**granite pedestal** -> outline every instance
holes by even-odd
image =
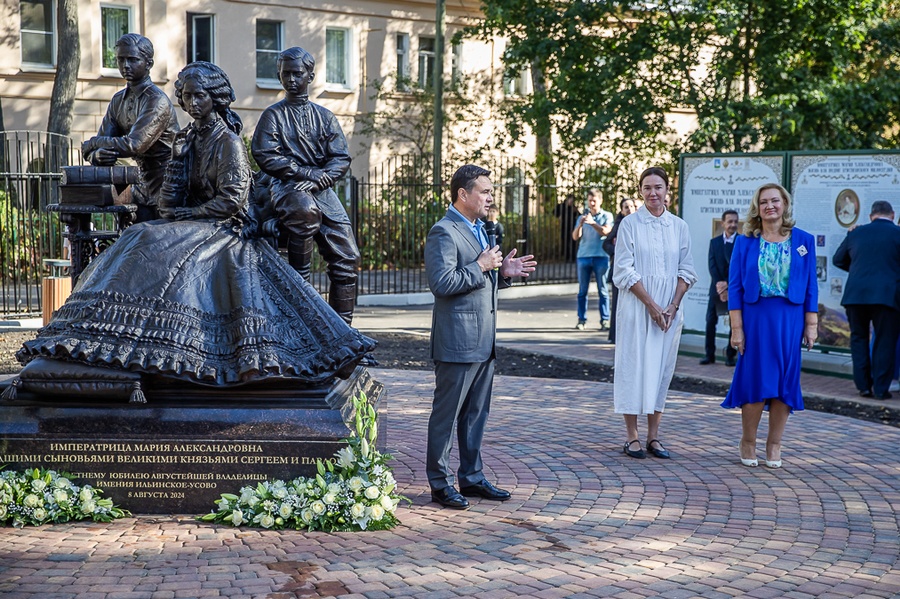
[[[379,415],[380,445],[384,443],[384,387],[363,367],[357,367],[350,378],[319,386],[302,386],[288,380],[223,389],[159,380],[146,385],[147,404],[133,404],[105,400],[45,398],[19,392],[17,400],[0,403],[0,466],[17,470],[40,466],[74,474],[78,483],[95,485],[120,506],[135,513],[155,514],[208,513],[222,493],[236,493],[241,487],[269,479],[289,480],[302,475],[314,475],[316,458],[330,459],[342,445],[340,441],[349,435],[353,417],[351,397],[362,391],[383,415]]]

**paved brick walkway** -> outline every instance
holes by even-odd
[[[745,468],[737,460],[739,413],[720,409],[716,398],[672,393],[661,429],[674,460],[632,460],[621,453],[623,425],[611,411],[612,391],[610,384],[498,377],[485,450],[489,476],[514,494],[508,503],[474,500],[472,509],[460,513],[430,504],[422,456],[433,378],[428,372],[376,370],[376,376],[387,384],[388,438],[401,491],[414,502],[399,511],[403,526],[385,533],[333,534],[261,531],[200,524],[187,517],[138,517],[108,524],[72,524],[0,532],[0,597],[102,599],[236,597],[279,599],[334,596],[341,597],[673,597],[900,597],[900,478],[895,449],[900,446],[900,429],[809,411],[795,415],[788,424],[783,469]]]
[[[812,411],[795,414],[787,425],[782,469],[744,468],[738,460],[739,412],[720,409],[716,398],[671,392],[661,431],[673,460],[633,460],[622,454],[623,423],[612,411],[612,387],[601,383],[498,377],[485,449],[489,477],[514,494],[510,502],[477,501],[465,512],[442,509],[430,502],[422,457],[434,378],[427,372],[374,370],[387,387],[387,438],[400,488],[413,504],[398,511],[403,525],[389,532],[346,534],[279,532],[206,525],[186,516],[133,518],[106,524],[70,524],[20,530],[0,529],[0,596],[4,599],[110,599],[231,597],[269,599],[320,597],[474,597],[761,598],[900,597],[900,429]],[[573,332],[573,297],[503,301],[499,341],[520,348],[611,362],[613,349],[597,331]],[[368,308],[358,311],[357,325],[363,330],[398,329],[424,333],[430,324],[429,307],[400,309]],[[857,401],[851,381],[804,373],[803,390],[849,402]],[[700,367],[695,357],[679,358],[678,375],[728,380],[731,370],[723,365]],[[900,399],[893,399],[885,409],[897,409]]]

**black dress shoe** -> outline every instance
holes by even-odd
[[[725,365],[730,367],[734,367],[736,364],[736,359],[734,358],[726,358]]]
[[[715,362],[715,358],[705,357],[704,358],[700,360],[699,364],[701,365],[705,365],[714,364]]]
[[[663,446],[658,440],[654,439],[647,443],[647,451],[652,455],[658,458],[663,459],[670,459],[670,453]],[[653,445],[655,442],[657,445],[655,448]]]
[[[510,499],[511,495],[508,491],[496,487],[487,480],[483,480],[477,484],[466,486],[461,486],[460,491],[462,495],[469,497],[477,496],[489,500],[504,501]]]
[[[892,394],[888,391],[887,391],[882,394],[875,394],[873,395],[874,399],[881,400],[885,400],[890,399],[892,398]]]
[[[624,453],[630,457],[638,459],[645,459],[646,455],[640,445],[639,440],[628,441],[624,446]],[[637,443],[639,449],[635,450],[631,450],[630,446]]]
[[[432,489],[431,494],[432,501],[438,503],[443,506],[453,509],[464,510],[469,508],[469,503],[453,486],[449,486],[442,489],[436,490]]]
[[[866,398],[870,398],[874,396],[872,391],[870,390],[865,390],[863,391],[859,391],[859,396],[862,397]]]

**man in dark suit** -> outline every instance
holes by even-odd
[[[509,286],[512,276],[527,277],[536,267],[532,255],[516,258],[515,248],[504,258],[494,240],[489,241],[483,227],[488,210],[493,202],[493,190],[488,170],[472,165],[464,165],[454,174],[451,181],[452,204],[445,215],[429,232],[425,247],[425,265],[429,286],[435,297],[431,335],[431,355],[435,362],[435,385],[433,407],[428,426],[426,469],[433,501],[452,509],[468,509],[467,495],[502,501],[510,498],[510,492],[495,487],[482,473],[481,444],[490,406],[494,368],[497,300],[497,289]],[[454,422],[457,426],[460,461],[458,472],[459,492],[453,485],[453,477],[449,464]]]
[[[842,300],[849,322],[854,381],[861,396],[887,400],[892,396],[888,390],[892,379],[898,335],[900,335],[900,228],[894,224],[894,212],[891,204],[885,201],[875,201],[872,206],[869,224],[852,229],[834,254],[832,261],[835,266],[849,272]],[[870,352],[870,324],[874,329],[874,343]]]
[[[730,209],[723,212],[722,217],[723,234],[715,237],[710,241],[708,255],[708,267],[711,278],[709,293],[708,307],[706,317],[705,344],[705,356],[699,363],[703,365],[715,363],[716,340],[716,331],[719,315],[728,313],[727,300],[727,294],[729,266],[739,219],[738,212]],[[726,365],[731,366],[735,365],[737,351],[728,343],[726,349]]]

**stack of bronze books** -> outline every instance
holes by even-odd
[[[93,166],[71,166],[63,168],[63,179],[60,188],[61,194],[60,203],[74,205],[110,206],[132,203],[129,185],[138,181],[139,173],[138,168],[133,166],[113,166],[109,167]]]

